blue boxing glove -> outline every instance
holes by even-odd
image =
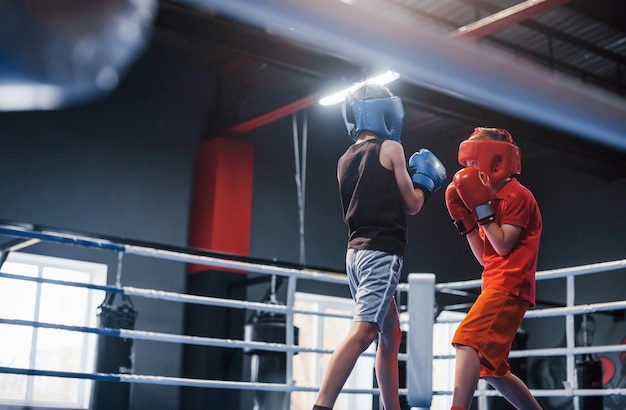
[[[408,162],[408,171],[415,189],[421,189],[424,193],[427,200],[433,193],[440,189],[447,179],[447,173],[445,168],[438,158],[432,152],[427,149],[421,149],[412,155]]]

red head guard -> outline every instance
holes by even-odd
[[[464,141],[459,145],[458,160],[462,166],[468,166],[471,162],[475,162],[478,169],[482,172],[489,176],[490,181],[494,185],[508,177],[517,175],[521,173],[521,152],[518,146],[511,141],[501,141],[485,139],[469,139]],[[505,131],[507,135],[511,135]]]

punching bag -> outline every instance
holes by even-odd
[[[603,369],[602,362],[594,355],[588,354],[583,354],[577,358],[576,365],[577,380],[578,388],[583,389],[603,389],[603,383],[602,383]],[[596,329],[595,320],[592,315],[584,314],[575,318],[576,322],[581,321],[578,323],[577,338],[578,345],[589,346],[593,345],[593,337]],[[582,396],[580,399],[580,410],[592,410],[603,409],[603,396]]]
[[[603,387],[602,381],[603,371],[602,362],[588,354],[582,356],[581,360],[576,363],[576,367],[578,386],[581,389],[602,389]],[[580,399],[580,410],[600,410],[604,408],[603,400],[603,396],[582,396]]]
[[[251,382],[258,383],[285,383],[286,367],[286,353],[256,349],[244,349],[245,353],[251,356]],[[259,312],[244,326],[244,341],[253,341],[284,344],[286,340],[286,320],[285,315],[268,312]],[[254,410],[289,410],[289,394],[284,392],[262,391],[255,391]],[[294,326],[294,345],[298,344],[299,329]]]
[[[99,335],[98,339],[96,367],[96,373],[129,374],[133,372],[133,356],[132,352],[133,340],[119,337]],[[122,295],[122,304],[115,305],[115,293],[109,293],[98,309],[98,324],[99,328],[122,329],[134,329],[137,312],[129,296]],[[125,410],[129,408],[130,393],[131,383],[95,381],[92,393],[90,410]]]

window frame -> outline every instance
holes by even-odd
[[[352,316],[354,312],[354,301],[350,298],[331,296],[296,291],[294,308],[318,313],[331,309],[336,313],[344,314]],[[299,338],[299,346],[317,349],[324,349],[325,343],[324,336],[329,332],[324,332],[324,316],[307,314],[294,314],[294,326],[300,327]],[[343,388],[356,389],[372,389],[374,385],[374,373],[375,357],[361,355]],[[303,369],[309,369],[310,373],[306,379],[311,381],[313,386],[320,386],[326,369],[324,362],[328,360],[331,355],[323,353],[300,353],[294,357],[294,368]],[[356,409],[371,410],[373,406],[371,394],[341,394],[333,407],[338,410]],[[292,409],[296,400],[307,401],[302,405],[306,408],[311,408],[317,396],[317,393],[304,393],[296,392],[292,394],[298,397],[305,396],[303,399],[292,397]],[[345,325],[342,330],[335,333],[341,339],[347,335],[352,323],[352,318],[331,318],[336,322],[345,320]],[[308,340],[305,339],[301,320],[307,318],[311,319],[307,326],[312,337]],[[376,342],[373,342],[365,352],[371,355],[376,352]],[[329,347],[327,343],[325,349],[336,349],[336,343]],[[305,365],[296,363],[309,359],[309,364]],[[296,372],[293,376],[298,384]]]
[[[49,278],[74,282],[82,282],[97,285],[106,285],[108,265],[100,263],[21,252],[11,252],[2,266],[2,272],[20,275],[29,266],[34,279],[34,269],[38,278]],[[0,393],[0,406],[17,406],[27,408],[50,408],[89,409],[93,381],[79,378],[76,383],[70,384],[71,390],[68,397],[75,398],[66,400],[54,400],[36,399],[36,378],[51,378],[47,376],[30,376],[7,374],[0,374],[6,381],[10,378],[25,380],[24,399],[8,398]],[[82,340],[73,346],[69,343],[53,346],[58,349],[62,348],[79,356],[77,360],[79,369],[55,368],[42,368],[42,370],[69,371],[84,373],[93,373],[95,369],[97,339],[97,335],[82,332]],[[62,295],[61,291],[72,291],[58,287],[63,285],[51,284],[0,277],[0,286],[7,286],[11,281],[18,287],[17,282],[33,283],[35,295],[35,306],[25,306],[28,310],[24,313],[29,319],[37,323],[42,315],[42,297],[54,297]],[[70,325],[92,327],[97,327],[97,308],[105,298],[105,291],[74,287],[78,291],[88,293],[79,301],[69,301],[81,305],[75,309],[83,309],[86,314]],[[37,340],[47,333],[76,333],[63,330],[54,330],[32,327],[30,331],[30,348],[27,368],[39,368],[35,364],[38,358],[45,354]],[[2,324],[6,332],[13,328],[18,332],[25,326]],[[62,317],[53,318],[52,323],[69,324]],[[7,361],[7,353],[0,350],[0,363]],[[74,276],[70,279],[62,278],[64,274]],[[68,302],[66,298],[59,301],[60,305]],[[42,322],[51,322],[47,319]]]

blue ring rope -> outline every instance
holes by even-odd
[[[0,324],[23,326],[62,330],[86,333],[98,334],[106,336],[110,336],[121,337],[121,333],[124,329],[104,328],[97,328],[85,326],[78,326],[58,324],[36,321],[17,319],[0,318]]]
[[[94,373],[70,372],[49,370],[45,370],[21,368],[7,367],[0,366],[0,373],[18,374],[32,376],[42,376],[61,377],[68,378],[87,379],[99,381],[119,382],[123,380],[119,375],[114,374]]]
[[[98,248],[120,252],[124,252],[126,248],[124,245],[117,244],[106,240],[97,240],[89,238],[80,238],[76,236],[43,233],[43,232],[30,231],[22,229],[12,228],[0,227],[0,233],[8,236],[35,239],[39,239],[51,242],[94,248]]]
[[[323,313],[298,309],[289,309],[286,305],[272,304],[261,302],[234,301],[227,299],[185,294],[142,288],[109,286],[44,278],[19,275],[10,273],[0,272],[0,276],[9,279],[21,280],[33,282],[77,287],[95,290],[101,290],[110,293],[116,293],[128,296],[137,296],[162,300],[232,308],[254,310],[284,314],[291,310],[293,314],[304,314],[339,318],[352,319],[351,315],[332,313]]]
[[[4,272],[0,272],[0,277],[4,277],[8,279],[22,280],[26,281],[49,284],[67,286],[85,288],[93,290],[99,290],[104,291],[108,293],[119,293],[124,294],[123,288],[119,288],[114,286],[102,285],[97,285],[89,283],[69,281],[55,279],[51,279],[39,277],[26,276],[8,273]]]

